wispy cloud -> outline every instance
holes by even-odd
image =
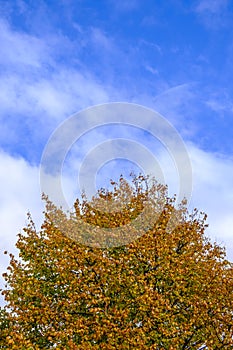
[[[22,70],[24,66],[28,66],[34,68],[41,68],[43,64],[51,64],[51,57],[49,53],[49,48],[47,44],[38,38],[34,36],[27,34],[23,32],[17,32],[12,30],[7,22],[1,19],[0,22],[0,32],[1,52],[0,63],[6,67],[11,66],[12,64],[16,65],[16,70],[19,65]]]
[[[198,108],[198,104],[196,103],[198,99],[198,95],[196,93],[196,82],[188,82],[183,84],[177,85],[170,88],[165,89],[162,93],[155,96],[154,99],[154,108],[159,111],[162,115],[166,116],[173,125],[181,132],[182,136],[186,139],[192,139],[193,136],[197,134],[199,127],[198,123],[194,122],[195,118]],[[192,108],[192,114],[190,111]]]
[[[203,0],[199,1],[196,7],[196,11],[199,13],[208,12],[213,14],[217,14],[219,13],[226,8],[229,3],[229,0]]]
[[[228,10],[228,5],[230,4],[229,0],[200,0],[194,8],[194,10],[197,14],[203,23],[209,28],[214,29],[218,29],[227,26],[231,24],[232,16],[231,16],[229,11]]]
[[[149,65],[147,65],[146,64],[145,69],[154,75],[158,75],[159,73],[159,71],[155,68]]]
[[[0,117],[1,125],[0,130],[1,142],[1,146],[8,150],[22,151],[22,144],[24,144],[24,154],[27,158],[27,149],[32,151],[31,144],[36,140],[44,142],[49,135],[59,122],[76,111],[92,105],[101,103],[108,102],[111,94],[114,94],[114,89],[102,86],[96,77],[84,66],[81,71],[78,67],[66,65],[60,62],[60,57],[57,53],[63,46],[63,40],[59,41],[59,35],[56,41],[53,36],[51,39],[55,47],[51,48],[47,40],[40,39],[34,36],[13,30],[5,21],[0,21],[0,37],[2,48],[2,54],[0,60]],[[107,39],[97,29],[93,33],[93,40],[97,41],[100,47],[100,40],[106,51]]]
[[[207,99],[206,103],[213,111],[218,113],[223,116],[224,112],[229,112],[233,113],[233,102],[232,98],[225,92],[224,94],[224,91],[222,91],[218,93],[214,93]],[[232,117],[233,119],[233,114]]]
[[[113,40],[112,40],[99,28],[94,27],[92,28],[91,29],[91,39],[94,44],[94,45],[98,47],[98,49],[103,50],[103,49],[108,52],[112,52],[116,50]]]

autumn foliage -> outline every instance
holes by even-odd
[[[30,215],[28,225],[18,239],[19,261],[12,254],[8,272],[4,274],[7,286],[3,292],[7,306],[0,311],[0,348],[9,349],[133,349],[231,349],[233,345],[233,265],[226,260],[224,249],[211,242],[205,237],[206,215],[195,210],[189,214],[184,201],[177,209],[174,198],[167,197],[166,188],[154,182],[148,187],[148,178],[139,175],[130,184],[122,178],[116,183],[112,182],[112,190],[100,190],[90,202],[84,197],[74,205],[74,212],[69,217],[44,197],[46,202],[45,219],[40,231],[37,233]]]

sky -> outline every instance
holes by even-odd
[[[50,137],[58,127],[74,114],[97,105],[115,102],[131,103],[143,106],[159,113],[175,128],[184,142],[192,165],[192,195],[189,206],[191,211],[194,207],[207,213],[209,226],[206,233],[214,241],[226,247],[227,257],[233,262],[233,48],[233,3],[229,0],[156,0],[128,0],[122,1],[106,0],[92,1],[88,0],[34,1],[15,0],[9,1],[0,1],[0,204],[0,271],[4,272],[9,261],[2,251],[7,250],[16,254],[15,244],[18,234],[27,223],[27,212],[30,211],[39,230],[41,224],[43,207],[39,177],[42,155]],[[64,189],[73,193],[66,196],[73,199],[74,188],[77,184],[77,172],[84,156],[95,146],[115,137],[134,140],[155,152],[166,182],[175,192],[174,175],[174,164],[168,159],[166,147],[161,148],[156,139],[147,132],[129,126],[119,125],[115,128],[111,125],[90,131],[73,146],[73,152],[68,153],[65,163]],[[103,185],[108,177],[124,174],[135,166],[125,160],[118,159],[105,163],[96,176],[97,185]],[[124,145],[126,154],[128,145]]]

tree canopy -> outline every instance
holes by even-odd
[[[175,206],[175,198],[168,198],[166,187],[158,184],[154,181],[148,186],[148,178],[141,176],[135,178],[131,184],[121,177],[118,183],[112,182],[112,190],[101,189],[91,201],[84,197],[74,203],[74,212],[69,216],[56,206],[44,195],[46,204],[44,223],[38,233],[29,214],[27,227],[18,236],[17,247],[19,251],[19,260],[10,254],[11,261],[7,271],[4,275],[6,285],[2,293],[7,303],[0,313],[0,348],[8,349],[158,349],[230,349],[233,345],[233,264],[226,260],[225,249],[210,241],[205,235],[206,215],[196,209],[189,214],[185,201],[179,206]]]

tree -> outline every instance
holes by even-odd
[[[189,214],[184,200],[178,208],[175,207],[175,198],[168,198],[166,187],[158,184],[154,180],[148,187],[148,178],[141,176],[134,178],[131,185],[121,177],[118,183],[112,182],[113,187],[112,191],[101,189],[89,202],[84,195],[81,201],[77,200],[74,205],[75,211],[69,216],[64,213],[44,196],[46,202],[45,219],[40,231],[38,233],[30,216],[24,234],[20,234],[16,245],[19,250],[19,261],[12,254],[8,273],[3,274],[7,285],[3,291],[7,305],[2,312],[0,348],[7,349],[175,349],[228,349],[233,347],[233,264],[226,260],[225,250],[205,237],[206,215],[195,210]],[[114,228],[118,229],[116,236]]]

